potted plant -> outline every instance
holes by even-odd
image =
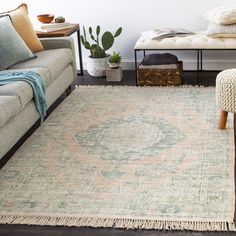
[[[121,61],[122,57],[120,56],[119,52],[115,53],[117,52],[113,52],[113,55],[109,58],[108,63],[109,67],[112,69],[114,69],[119,68]]]
[[[114,41],[114,39],[120,35],[122,31],[121,27],[118,29],[114,35],[110,32],[106,31],[102,36],[100,41],[100,28],[99,24],[96,28],[96,35],[93,34],[93,32],[92,27],[89,27],[88,31],[91,39],[94,43],[93,44],[88,41],[86,33],[85,27],[83,27],[83,35],[81,35],[81,41],[83,45],[86,49],[90,50],[90,56],[88,57],[87,70],[90,75],[96,77],[102,77],[106,75],[106,73],[107,63],[110,55],[105,52],[110,49],[113,45]]]

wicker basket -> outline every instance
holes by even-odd
[[[182,61],[179,61],[178,64],[178,68],[176,69],[155,69],[139,68],[138,71],[138,85],[143,86],[175,86],[180,85],[182,81],[183,65]]]

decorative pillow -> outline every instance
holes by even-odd
[[[235,38],[236,36],[236,24],[228,25],[224,26],[216,24],[212,22],[210,22],[210,23],[207,30],[207,35],[213,37],[221,37],[228,38],[232,37]]]
[[[207,12],[203,15],[206,19],[217,24],[223,25],[227,25],[234,24],[236,23],[236,6],[223,6],[211,10]]]
[[[9,68],[9,67],[14,65],[17,63],[32,59],[36,57],[27,46],[23,40],[16,31],[12,24],[11,19],[9,15],[4,15],[6,16],[0,16],[0,70],[3,70]]]
[[[44,50],[44,49],[34,30],[33,26],[29,18],[28,13],[27,5],[25,4],[21,4],[18,8],[14,9],[14,10],[3,13],[0,13],[1,14],[9,14],[11,17],[13,25],[18,33],[22,38],[25,42],[28,47],[34,52],[40,51]]]

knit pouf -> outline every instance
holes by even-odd
[[[218,107],[219,108],[223,111],[235,113],[233,112],[236,112],[236,69],[229,69],[221,72],[217,75],[216,82],[216,103]]]

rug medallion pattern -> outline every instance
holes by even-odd
[[[56,109],[42,125],[26,142],[0,172],[0,223],[25,224],[89,226],[101,227],[141,228],[207,230],[233,230],[234,204],[234,147],[232,117],[229,117],[229,125],[225,131],[217,130],[218,111],[215,105],[214,88],[174,87],[170,88],[90,87],[79,87]]]

